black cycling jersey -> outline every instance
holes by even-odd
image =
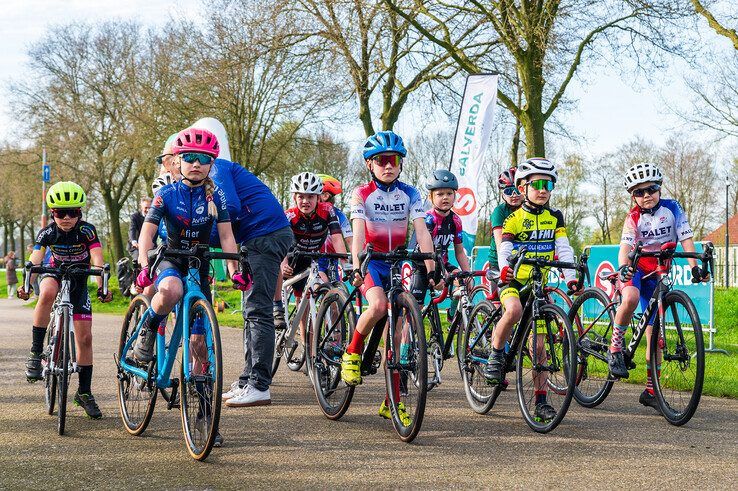
[[[34,249],[48,248],[51,252],[51,259],[50,266],[57,267],[61,264],[79,263],[90,264],[90,250],[101,246],[95,227],[86,221],[79,220],[75,226],[69,231],[65,232],[59,228],[55,221],[39,231],[34,245]]]

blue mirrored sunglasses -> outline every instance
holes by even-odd
[[[214,159],[209,155],[201,153],[184,153],[180,155],[184,161],[191,164],[197,162],[198,162],[202,165],[211,165]]]

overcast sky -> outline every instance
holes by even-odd
[[[677,106],[683,105],[691,96],[682,83],[684,68],[673,68],[657,77],[658,83],[652,87],[644,81],[635,85],[632,80],[622,80],[618,72],[600,68],[596,76],[587,76],[585,85],[575,80],[567,93],[570,98],[578,101],[577,106],[562,118],[573,134],[581,138],[579,146],[583,153],[588,154],[595,148],[599,154],[609,151],[639,135],[660,144],[667,133],[681,126],[682,122],[664,108],[664,102]],[[49,25],[74,21],[92,21],[114,18],[135,19],[146,24],[162,23],[172,16],[193,16],[198,12],[200,0],[36,0],[0,0],[3,6],[0,33],[4,48],[0,52],[0,80],[3,86],[0,101],[0,142],[18,133],[7,104],[7,80],[23,77],[27,46],[41,38]],[[412,131],[413,124],[401,120],[397,129]],[[724,42],[707,32],[705,38],[714,40],[716,46]],[[722,153],[727,148],[734,149],[735,142],[722,143]],[[360,127],[357,123],[356,134],[361,135]]]

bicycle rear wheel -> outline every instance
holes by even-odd
[[[588,288],[579,296],[575,299],[569,312],[569,318],[576,332],[577,340],[577,361],[578,365],[574,395],[575,400],[582,406],[590,408],[596,407],[606,399],[612,388],[614,383],[609,377],[609,370],[606,356],[609,349],[609,342],[614,322],[615,310],[606,294],[598,288]]]
[[[344,309],[348,297],[342,288],[333,288],[327,292],[321,301],[311,339],[310,356],[308,362],[311,366],[309,371],[318,403],[324,415],[331,420],[336,420],[342,417],[348,409],[354,393],[354,387],[346,385],[341,378],[341,358],[351,340],[355,327],[355,314],[351,305],[347,305]]]
[[[569,319],[563,309],[553,304],[541,306],[539,319],[531,319],[525,327],[522,340],[518,348],[516,369],[518,402],[525,421],[535,432],[546,433],[554,429],[564,418],[573,396],[576,377],[576,342]],[[554,409],[555,415],[548,415],[541,410],[539,396]],[[545,334],[531,335],[538,330],[544,331],[542,325],[545,325]]]
[[[469,321],[459,332],[459,358],[462,370],[462,378],[466,398],[471,408],[478,414],[485,414],[490,411],[501,391],[501,386],[492,387],[487,382],[483,372],[489,358],[492,346],[491,341],[494,327],[502,311],[486,300],[476,305],[470,314]]]
[[[206,332],[201,339],[197,338],[188,341],[190,348],[190,360],[183,360],[180,375],[180,406],[182,426],[188,451],[193,458],[201,461],[207,458],[212,449],[218,430],[221,407],[222,381],[222,358],[221,343],[217,319],[210,303],[203,299],[198,299],[189,306],[191,326],[200,318]],[[185,373],[185,362],[189,367],[189,379]]]
[[[119,370],[117,378],[119,411],[126,431],[135,436],[142,435],[151,420],[156,402],[157,392],[154,381],[139,377],[127,371]],[[125,351],[126,344],[134,335],[144,314],[150,305],[150,299],[141,294],[133,298],[125,315],[120,334],[118,349],[118,360],[125,360],[130,365],[138,365],[137,361],[133,359],[132,351]]]
[[[694,414],[699,404],[703,385],[705,356],[703,335],[699,316],[692,301],[683,291],[674,290],[665,294],[663,306],[664,320],[657,317],[651,338],[651,354],[650,365],[651,373],[657,375],[652,379],[654,392],[664,417],[671,424],[681,426],[688,422]],[[659,371],[659,358],[662,358]],[[660,351],[660,356],[653,355]]]
[[[52,415],[54,411],[55,407],[58,378],[56,371],[49,369],[51,365],[58,367],[58,357],[59,353],[54,338],[56,330],[56,315],[53,315],[47,328],[46,345],[44,352],[44,358],[42,359],[43,367],[45,395],[45,402],[48,415]]]
[[[395,333],[391,333],[389,328],[385,339],[385,378],[393,425],[401,440],[408,443],[414,440],[420,430],[423,420],[426,400],[428,375],[427,364],[427,353],[425,333],[417,301],[409,292],[402,292],[396,295],[392,313],[395,317]]]
[[[68,313],[63,313],[61,321],[61,327],[59,335],[60,349],[57,386],[58,392],[58,420],[57,427],[59,435],[63,435],[65,431],[67,402],[68,390],[70,374],[69,372],[70,352],[70,328],[69,324],[71,317]]]

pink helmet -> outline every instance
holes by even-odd
[[[203,153],[211,156],[216,159],[219,154],[219,144],[216,136],[208,130],[192,128],[188,128],[178,133],[172,145],[172,153],[176,155],[189,152]]]

